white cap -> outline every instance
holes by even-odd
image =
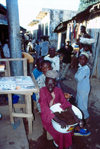
[[[88,58],[89,58],[89,56],[87,52],[81,52],[80,56],[84,55],[85,56]]]
[[[46,77],[54,79],[58,78],[59,76],[58,72],[55,70],[48,70],[46,74]]]

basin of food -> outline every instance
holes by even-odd
[[[67,123],[65,128],[61,128],[61,125],[52,119],[52,124],[55,130],[61,133],[68,133],[72,131],[75,127],[77,125],[79,124],[77,122],[71,125],[67,125]],[[50,109],[53,113],[58,112],[60,113],[63,112],[65,111],[59,106],[62,104],[58,103],[56,104],[54,104],[54,105],[50,107]],[[83,117],[82,113],[76,106],[72,105],[72,110],[77,118],[80,119],[84,118]]]

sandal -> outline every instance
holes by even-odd
[[[74,130],[74,135],[77,136],[89,136],[91,133],[89,130],[81,128],[78,132],[77,129],[75,132]]]

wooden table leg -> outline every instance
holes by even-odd
[[[26,109],[26,113],[32,115],[31,117],[30,115],[28,119],[27,117],[28,121],[29,134],[32,134],[32,123],[33,119],[32,108],[31,99],[31,95],[25,95]]]
[[[8,94],[8,102],[10,115],[10,119],[11,123],[14,123],[14,119],[12,115],[13,110],[12,99],[12,94]]]

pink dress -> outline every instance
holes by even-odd
[[[51,111],[49,105],[50,101],[52,98],[52,97],[47,88],[45,87],[44,87],[40,89],[40,97],[39,101],[41,109],[41,118],[43,126],[51,135],[55,141],[57,145],[58,144],[59,145],[59,149],[67,148],[68,147],[72,145],[72,133],[67,133],[65,134],[57,132],[53,127],[51,121],[54,117],[54,115]],[[67,107],[71,107],[71,104],[68,102],[67,102],[61,89],[57,87],[55,87],[54,91],[55,95],[54,104],[59,103],[61,103],[61,108],[66,109]]]

